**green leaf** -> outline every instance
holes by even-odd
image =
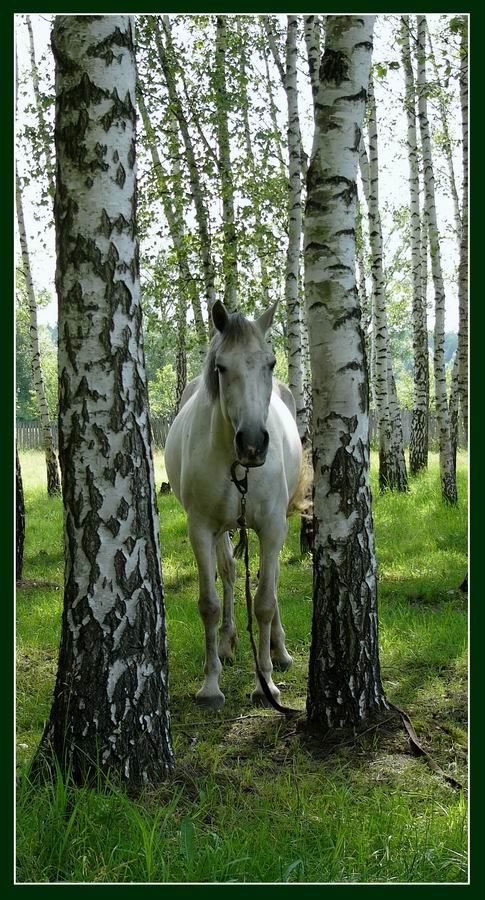
[[[181,819],[180,834],[180,845],[184,856],[188,866],[191,867],[194,858],[195,848],[195,829],[192,820],[186,816]]]
[[[283,883],[287,883],[290,875],[298,866],[303,865],[303,859],[299,858],[292,862],[287,868],[283,874],[282,879]]]

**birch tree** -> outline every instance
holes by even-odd
[[[47,473],[47,490],[49,496],[54,496],[60,493],[60,485],[57,461],[48,405],[46,399],[45,386],[40,351],[36,297],[30,262],[30,257],[23,208],[21,183],[16,164],[16,206],[22,262],[22,266],[29,308],[30,326],[30,338],[33,381],[38,404]]]
[[[457,503],[456,478],[454,469],[451,444],[446,384],[446,374],[444,350],[445,320],[445,292],[442,272],[440,244],[436,210],[433,163],[430,132],[427,108],[427,88],[425,43],[426,37],[426,16],[418,15],[417,20],[417,49],[418,61],[417,66],[418,110],[422,149],[425,190],[425,209],[435,302],[434,348],[433,359],[436,415],[439,433],[439,451],[441,490],[444,500],[452,504]]]
[[[403,65],[405,76],[405,103],[407,122],[407,143],[409,174],[412,286],[413,362],[414,370],[413,377],[414,393],[409,454],[411,475],[415,475],[423,469],[427,468],[428,456],[429,371],[426,299],[426,291],[423,292],[420,201],[419,196],[419,166],[416,127],[416,96],[409,38],[409,16],[401,16],[401,34]],[[426,251],[423,258],[426,267]]]
[[[386,709],[387,704],[380,674],[378,640],[376,568],[369,477],[369,432],[368,387],[364,345],[355,273],[356,182],[360,142],[370,70],[374,16],[328,16],[326,20],[325,50],[320,67],[313,149],[308,173],[305,224],[305,286],[313,380],[314,431],[313,435],[315,542],[314,554],[313,615],[307,703],[308,723],[326,729],[351,726]]]
[[[468,440],[468,21],[466,16],[461,19],[460,57],[460,93],[462,140],[462,194],[459,269],[459,281],[458,285],[459,297],[458,365],[458,382],[465,440]]]
[[[142,337],[136,212],[135,67],[132,17],[117,15],[57,15],[51,39],[56,65],[56,283],[59,305],[60,455],[63,477],[65,556],[64,610],[57,677],[52,708],[42,741],[41,752],[56,757],[63,773],[69,770],[78,782],[100,770],[134,787],[163,780],[173,765],[168,707],[167,658],[163,588]]]
[[[40,352],[36,295],[31,267],[27,233],[26,229],[24,213],[21,182],[16,160],[15,172],[16,182],[16,209],[23,273],[28,303],[30,323],[29,328],[32,371],[34,387],[38,405],[47,473],[47,490],[49,496],[54,496],[60,493],[60,485],[58,468],[50,417],[46,396],[45,385]],[[38,92],[38,79],[33,44],[33,39],[31,39],[31,54],[32,76],[34,80],[34,91]],[[46,165],[48,171],[50,157],[46,155]],[[17,106],[18,83],[18,78],[16,84],[16,108]]]
[[[367,202],[369,223],[369,237],[371,248],[371,269],[373,288],[372,306],[373,312],[373,338],[374,392],[379,438],[379,484],[381,489],[406,490],[407,480],[401,427],[395,427],[398,423],[397,400],[390,356],[383,261],[383,246],[382,231],[379,207],[377,135],[375,108],[373,101],[372,78],[369,82],[369,157],[362,137],[359,146],[359,160],[363,191]],[[391,418],[391,406],[393,414]]]
[[[289,166],[288,207],[288,245],[285,278],[285,293],[287,320],[288,384],[295,400],[299,433],[303,444],[308,443],[308,419],[303,388],[302,343],[301,331],[302,327],[300,305],[299,282],[300,253],[302,225],[301,192],[301,165],[300,156],[301,138],[298,105],[297,64],[297,46],[298,16],[287,16],[287,25],[285,85],[288,114],[288,144]]]

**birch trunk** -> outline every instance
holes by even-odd
[[[29,40],[31,71],[32,82],[33,88],[40,134],[42,138],[42,146],[45,159],[49,192],[53,200],[55,192],[55,164],[52,157],[51,146],[51,136],[49,133],[42,105],[38,72],[36,61],[35,51],[34,38],[30,15],[25,15],[26,22],[29,34]]]
[[[468,33],[467,18],[464,17],[461,42],[460,85],[461,115],[462,119],[462,163],[463,167],[461,220],[462,224],[460,244],[458,293],[459,291],[459,313],[458,354],[459,358],[458,379],[465,442],[468,441]]]
[[[21,470],[17,446],[16,448],[16,582],[21,581],[22,577],[24,552],[25,532],[25,508],[23,486]]]
[[[217,131],[219,154],[219,170],[220,174],[223,217],[223,257],[224,289],[224,301],[226,308],[230,311],[235,311],[237,306],[238,263],[234,200],[234,187],[231,160],[228,118],[229,101],[226,83],[226,58],[227,44],[226,19],[224,15],[216,16],[215,77],[215,96],[217,116]]]
[[[167,174],[165,170],[157,147],[155,135],[153,130],[141,87],[139,87],[137,94],[138,104],[148,144],[159,187],[159,191],[168,225],[171,238],[176,254],[181,286],[181,290],[188,295],[191,305],[201,358],[204,359],[207,348],[207,331],[203,317],[197,285],[189,265],[186,248],[185,237],[185,226],[182,212],[175,199],[173,202],[170,193]]]
[[[279,73],[283,88],[287,93],[287,81],[288,63],[284,66],[279,53],[274,33],[272,22],[272,17],[265,15],[262,19],[269,47],[274,61]],[[308,167],[308,159],[303,147],[300,131],[299,146],[299,158],[302,178],[306,178]],[[296,16],[286,17],[296,20],[295,29],[298,27],[298,20]],[[287,55],[288,53],[288,27],[287,29]],[[295,63],[295,73],[296,71],[296,61]]]
[[[41,362],[37,316],[37,305],[30,263],[30,258],[24,217],[20,179],[16,168],[16,206],[23,271],[29,307],[31,356],[34,387],[38,403],[47,473],[47,490],[49,496],[54,496],[60,493],[60,481],[48,406],[45,393],[45,385]]]
[[[287,33],[285,87],[288,112],[288,144],[289,166],[288,205],[288,245],[285,274],[285,293],[287,320],[288,384],[295,401],[299,434],[304,446],[308,441],[308,418],[303,389],[301,320],[299,284],[300,251],[302,227],[300,146],[301,140],[298,105],[297,64],[297,38],[298,20],[297,16],[287,16]]]
[[[131,16],[63,15],[56,17],[51,41],[56,62],[56,142],[57,164],[56,207],[57,288],[59,305],[60,448],[65,516],[65,588],[61,643],[54,701],[40,750],[55,755],[63,772],[69,770],[78,782],[101,771],[136,788],[165,779],[173,764],[168,708],[167,657],[163,587],[142,336],[136,213],[135,58]]]
[[[458,443],[459,425],[459,409],[460,403],[459,380],[459,356],[458,351],[455,354],[452,371],[452,376],[450,389],[449,412],[451,449],[454,469],[456,478],[456,463]]]
[[[168,48],[164,47],[157,18],[155,16],[155,39],[158,53],[168,91],[171,108],[179,126],[185,150],[186,157],[200,240],[205,290],[208,308],[210,311],[216,299],[214,280],[214,271],[208,213],[204,200],[204,190],[200,177],[187,121],[177,89],[172,67],[175,53],[171,36],[171,30],[168,16],[163,16],[163,26]]]
[[[436,414],[439,432],[439,450],[441,487],[443,498],[451,504],[457,503],[456,481],[452,455],[447,397],[444,346],[445,324],[445,293],[442,273],[439,235],[436,212],[433,165],[430,132],[427,111],[427,90],[425,49],[426,27],[425,16],[419,15],[417,19],[418,43],[418,66],[417,73],[419,118],[422,148],[425,190],[425,205],[435,302],[434,348],[433,364],[434,372]]]
[[[413,356],[413,379],[414,391],[409,454],[411,475],[415,475],[422,470],[427,468],[428,460],[429,369],[426,299],[426,290],[423,294],[421,224],[419,193],[419,165],[417,147],[415,95],[414,77],[410,51],[409,32],[409,16],[403,16],[401,22],[401,33],[403,64],[405,75],[405,102],[407,121],[407,142],[409,174],[411,241],[412,290]]]
[[[305,222],[305,284],[313,383],[314,432],[313,436],[315,537],[313,598],[314,602],[307,702],[308,722],[327,729],[353,725],[384,710],[387,706],[380,673],[378,642],[376,570],[369,475],[369,432],[368,389],[364,345],[355,275],[356,182],[359,146],[369,80],[374,16],[328,16],[316,108],[315,134],[307,184],[308,191]]]
[[[318,16],[314,15],[304,15],[304,33],[307,55],[310,81],[312,92],[314,117],[315,115],[315,105],[319,84],[320,46],[320,37]]]
[[[268,62],[268,55],[264,53],[264,59],[266,78],[266,83],[268,95],[270,114],[273,129],[276,152],[279,163],[280,173],[283,179],[287,177],[285,163],[283,155],[282,142],[277,117],[277,112],[273,92],[271,77]]]
[[[179,300],[177,308],[177,321],[176,319],[177,331],[176,362],[176,393],[174,415],[177,415],[179,411],[183,393],[187,383],[187,366],[186,343],[186,307],[185,298],[182,290],[179,295]]]
[[[444,99],[444,89],[441,83],[438,68],[436,62],[431,35],[425,22],[425,36],[428,40],[430,60],[433,68],[434,74],[438,88],[436,94],[437,102],[442,131],[444,139],[442,147],[446,159],[448,171],[451,199],[452,197],[454,215],[456,236],[459,244],[462,226],[459,199],[454,170],[452,148],[448,124],[448,120],[446,107]]]
[[[363,189],[368,208],[369,228],[369,237],[371,249],[371,268],[373,287],[372,307],[373,311],[374,392],[379,438],[379,483],[381,490],[388,489],[407,490],[407,479],[403,446],[399,444],[399,435],[394,434],[390,410],[390,386],[392,382],[389,370],[390,360],[384,276],[383,265],[383,247],[382,232],[379,208],[377,136],[375,109],[373,100],[372,79],[369,83],[369,159],[362,138],[360,142],[360,167]]]

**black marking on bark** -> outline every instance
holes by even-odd
[[[97,57],[105,60],[106,65],[112,64],[115,55],[112,48],[117,46],[122,48],[125,47],[130,51],[134,50],[130,28],[125,32],[121,32],[117,25],[113,32],[108,35],[104,40],[94,44],[88,48],[87,53],[88,57]],[[122,53],[115,57],[121,61]]]
[[[337,319],[335,321],[333,325],[333,330],[336,330],[349,321],[356,319],[360,320],[361,313],[359,308],[356,307],[345,313]]]
[[[113,536],[117,535],[120,529],[120,524],[113,516],[106,522],[106,526]]]
[[[332,50],[326,46],[319,68],[319,76],[320,82],[329,81],[333,81],[338,85],[342,83],[347,77],[349,69],[349,61],[345,52],[338,50]]]
[[[122,164],[120,163],[117,169],[115,179],[116,184],[121,188],[123,188],[126,180],[126,175],[125,170]]]
[[[347,363],[343,366],[338,369],[338,373],[342,373],[349,370],[358,371],[362,370],[362,365],[355,360]]]
[[[129,512],[129,507],[125,499],[122,497],[118,506],[117,513],[118,517],[124,521],[127,519]],[[120,454],[116,455],[119,456]]]

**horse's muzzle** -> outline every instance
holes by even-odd
[[[247,432],[241,431],[236,432],[235,442],[237,457],[240,464],[249,468],[262,466],[265,462],[269,443],[269,436],[267,430],[261,430],[260,434],[256,435],[252,435]]]

